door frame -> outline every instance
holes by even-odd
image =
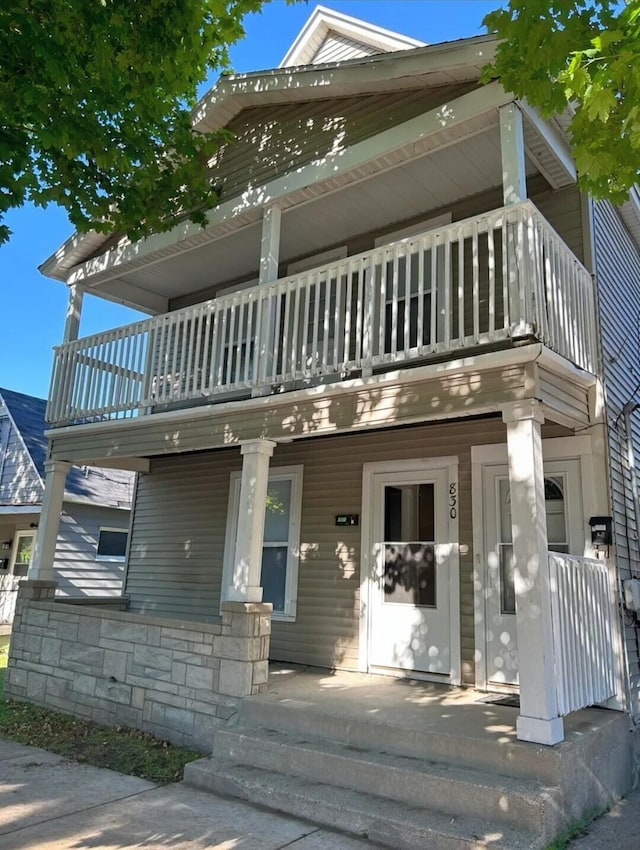
[[[360,615],[358,668],[362,672],[369,672],[369,638],[372,612],[371,595],[374,591],[374,583],[370,580],[375,560],[373,546],[376,540],[373,518],[374,510],[374,483],[376,475],[409,472],[424,472],[426,476],[434,469],[446,470],[449,484],[447,525],[450,546],[449,565],[449,605],[451,670],[447,678],[440,675],[398,670],[397,676],[447,682],[453,685],[461,683],[460,589],[458,520],[460,508],[460,497],[458,479],[458,456],[440,457],[363,463],[362,512],[360,571]],[[455,504],[451,504],[451,499],[455,500]]]
[[[485,648],[486,644],[486,624],[485,601],[487,581],[487,567],[484,557],[486,540],[485,531],[485,511],[483,491],[483,471],[485,466],[508,465],[507,447],[506,443],[471,446],[471,457],[473,541],[474,624],[475,662],[475,687],[479,690],[488,690],[488,680]],[[581,489],[584,538],[584,556],[595,557],[588,525],[588,518],[598,513],[596,499],[591,436],[585,436],[542,439],[543,461],[579,460],[580,464],[580,476],[579,485]],[[501,687],[491,682],[491,691],[500,692]],[[504,685],[504,691],[513,692],[513,686]]]

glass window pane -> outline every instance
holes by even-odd
[[[513,549],[511,542],[499,545],[500,591],[501,613],[506,614],[516,614],[515,599]]]
[[[512,536],[512,527],[509,482],[505,477],[499,480],[500,531],[500,537],[499,542],[511,542]]]
[[[33,545],[35,535],[24,535],[19,538],[17,544],[16,555],[13,572],[15,576],[27,576],[33,553]]]
[[[263,601],[272,603],[274,611],[284,611],[285,607],[287,561],[288,549],[286,545],[276,547],[264,547],[262,559],[261,584],[263,588]]]
[[[265,542],[288,542],[289,536],[292,480],[282,480],[270,481],[268,487],[264,538]]]
[[[436,601],[435,546],[416,543],[404,544],[388,542],[385,547],[384,584],[384,601],[388,603],[399,603],[435,607]]]
[[[422,542],[434,542],[435,532],[434,484],[430,483],[393,486],[385,486],[385,520],[384,541]]]
[[[126,552],[127,538],[127,532],[121,531],[117,531],[101,530],[100,532],[97,550],[98,556],[111,557],[124,557]]]

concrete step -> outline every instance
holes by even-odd
[[[212,757],[189,763],[185,769],[185,782],[200,789],[241,799],[361,837],[394,850],[484,850],[541,850],[548,845],[548,838],[534,832],[489,822],[488,818],[458,817],[438,813],[397,801],[277,772],[236,764]]]
[[[555,804],[553,792],[534,781],[498,776],[474,769],[459,767],[418,758],[387,753],[268,729],[241,728],[217,730],[214,736],[213,757],[225,762],[260,768],[360,792],[457,817],[464,815],[489,819],[498,824],[515,826],[552,837],[562,824]]]
[[[464,718],[454,734],[420,725],[411,726],[403,725],[401,712],[397,721],[370,713],[361,717],[348,716],[314,704],[297,700],[277,700],[262,696],[245,700],[240,709],[239,723],[246,727],[262,727],[316,739],[332,740],[358,749],[372,750],[482,770],[508,777],[534,780],[546,785],[556,785],[562,781],[561,761],[565,744],[552,748],[519,741],[500,728],[495,728],[495,735],[474,734],[474,729],[465,727]]]

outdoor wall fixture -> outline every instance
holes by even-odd
[[[591,528],[591,538],[593,546],[610,546],[612,543],[612,517],[608,516],[592,516],[589,520],[589,524]]]

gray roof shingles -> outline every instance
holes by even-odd
[[[134,477],[133,473],[123,470],[85,466],[81,467],[72,466],[67,477],[65,492],[74,499],[78,499],[100,505],[120,507],[131,507]],[[43,435],[48,426],[45,420],[46,400],[27,395],[0,387],[0,397],[4,402],[22,438],[40,477],[44,480],[47,451],[47,438]]]

